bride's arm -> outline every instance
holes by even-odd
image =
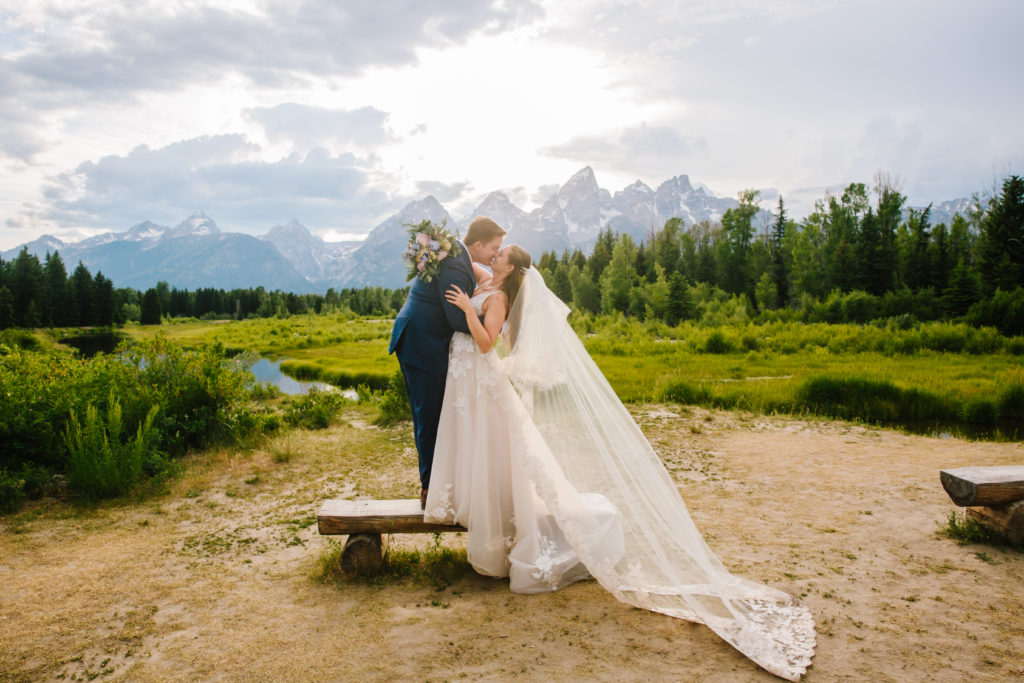
[[[489,352],[498,336],[505,318],[505,311],[506,307],[504,293],[499,291],[487,298],[483,305],[484,311],[483,319],[478,318],[468,295],[455,284],[444,293],[447,301],[458,307],[466,314],[467,324],[474,341],[483,353]]]
[[[473,262],[474,275],[478,285],[487,280],[491,279],[493,273],[479,263]]]

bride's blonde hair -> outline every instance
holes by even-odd
[[[516,267],[504,280],[500,287],[506,298],[506,318],[511,310],[519,291],[524,277],[532,263],[531,255],[522,248],[515,244],[505,246],[504,250],[508,252],[508,262]]]

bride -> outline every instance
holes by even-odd
[[[566,320],[568,308],[549,290],[524,249],[509,244],[493,260],[493,275],[477,265],[478,284],[472,297],[453,285],[445,297],[465,312],[471,335],[458,332],[452,337],[446,386],[424,519],[467,526],[467,558],[478,573],[510,579],[511,590],[527,594],[555,590],[577,580],[593,577],[621,602],[706,625],[758,665],[783,678],[797,681],[810,663],[815,644],[814,622],[808,609],[789,594],[731,575],[698,533],[671,477]]]

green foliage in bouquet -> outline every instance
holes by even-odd
[[[462,251],[458,238],[445,228],[446,221],[439,226],[425,218],[421,223],[406,226],[411,237],[402,258],[408,265],[408,281],[417,276],[427,282],[432,281],[438,274],[441,262],[450,256],[456,256]]]

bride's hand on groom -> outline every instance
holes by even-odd
[[[456,285],[452,284],[450,288],[445,293],[445,297],[448,302],[468,313],[473,312],[472,304],[468,295]]]

